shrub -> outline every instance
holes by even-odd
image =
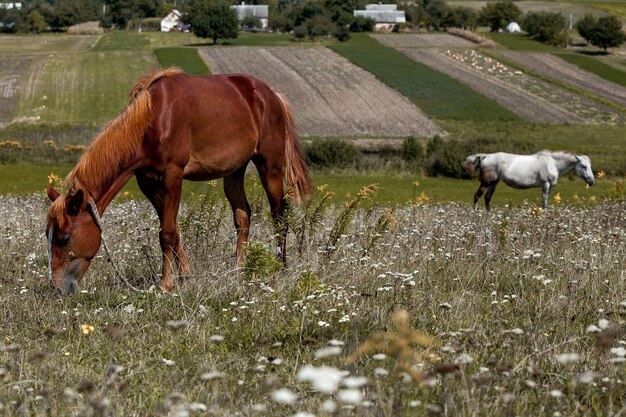
[[[355,145],[344,140],[330,139],[322,139],[318,140],[314,140],[309,144],[303,147],[307,164],[316,167],[326,167],[345,168],[358,164],[362,158],[362,155]]]
[[[361,16],[355,16],[349,26],[350,32],[373,32],[376,23],[374,19]]]
[[[566,27],[566,18],[559,12],[529,12],[524,20],[524,29],[528,32],[529,36],[537,41],[557,46],[565,45],[567,41],[567,36],[563,37],[563,33]]]
[[[401,154],[402,158],[406,161],[415,161],[422,157],[424,153],[424,150],[421,144],[417,138],[412,136],[406,138],[403,142],[401,150]]]
[[[531,143],[513,140],[504,140],[487,138],[468,141],[461,141],[454,139],[444,141],[437,136],[432,139],[428,147],[426,168],[430,176],[444,176],[456,178],[469,178],[470,176],[462,166],[462,161],[469,155],[480,152],[485,153],[500,152],[498,151],[524,154],[533,152],[534,150]]]

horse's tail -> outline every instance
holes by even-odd
[[[309,174],[299,142],[295,127],[292,109],[288,102],[284,97],[277,93],[277,95],[282,105],[285,119],[285,170],[284,179],[289,192],[292,195],[294,203],[299,204],[302,200],[306,200],[312,194],[312,183]]]
[[[100,181],[105,181],[113,178],[119,172],[119,166],[125,164],[140,145],[146,131],[150,125],[153,114],[152,100],[148,88],[159,79],[181,73],[179,68],[169,68],[164,70],[147,74],[138,81],[130,93],[131,98],[129,103],[126,107],[118,116],[105,126],[84,153],[76,166],[65,179],[65,185],[70,186],[78,180],[81,185],[90,188],[93,184],[95,176]]]
[[[462,163],[463,167],[470,173],[475,173],[480,167],[482,160],[488,155],[484,153],[478,153],[468,156]]]

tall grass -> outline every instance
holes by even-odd
[[[491,32],[484,34],[488,37],[507,49],[523,51],[544,52],[558,52],[560,49],[534,40],[527,36],[519,34],[505,33],[494,33]]]
[[[366,34],[355,34],[351,41],[343,44],[329,45],[330,49],[340,54],[355,64],[372,73],[385,83],[410,99],[422,110],[431,117],[458,120],[519,120],[519,118],[493,101],[455,80],[409,58],[397,50],[384,46]]]
[[[156,283],[160,259],[157,217],[147,202],[114,203],[104,215],[104,236],[130,281],[147,292],[132,292],[118,282],[102,254],[95,259],[79,294],[59,298],[50,291],[44,278],[48,259],[42,229],[46,203],[38,197],[0,198],[0,220],[4,226],[0,247],[3,324],[0,348],[0,406],[5,416],[44,415],[170,416],[175,415],[258,415],[291,416],[295,414],[381,416],[416,415],[616,415],[626,406],[624,362],[626,291],[624,279],[626,207],[623,202],[594,205],[556,205],[544,212],[530,206],[476,212],[457,205],[405,205],[391,212],[380,208],[350,208],[353,220],[346,224],[331,253],[327,251],[334,226],[345,219],[345,207],[327,205],[319,218],[308,217],[302,254],[292,234],[287,245],[290,268],[252,279],[232,269],[234,242],[230,210],[217,200],[200,206],[184,205],[178,218],[185,225],[184,240],[194,274],[168,295],[149,288]],[[274,230],[265,205],[254,217],[250,236],[258,260],[273,252]]]

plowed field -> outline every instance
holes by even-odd
[[[453,35],[447,34],[373,34],[371,36],[382,44],[392,47],[472,47],[476,45],[468,40]]]
[[[491,58],[472,50],[467,50],[460,52],[419,48],[405,49],[401,51],[421,63],[429,66],[454,78],[487,96],[526,120],[531,122],[555,124],[569,123],[578,124],[603,124],[622,125],[626,124],[626,114],[576,93],[511,68]]]
[[[498,50],[497,54],[521,66],[546,76],[566,83],[624,106],[626,106],[626,88],[617,84],[610,82],[599,77],[565,61],[554,55],[545,53],[539,53],[521,52],[506,50]]]
[[[442,134],[442,130],[430,120],[409,100],[381,82],[371,74],[354,65],[344,58],[325,48],[275,47],[233,47],[215,48],[201,48],[200,53],[214,73],[247,73],[265,81],[278,92],[286,96],[291,103],[295,113],[298,130],[302,135],[321,136],[430,136]]]

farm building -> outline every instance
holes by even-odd
[[[406,22],[405,12],[401,10],[397,10],[397,4],[369,4],[365,6],[365,10],[354,10],[352,14],[356,17],[360,16],[373,19],[376,23],[375,27],[376,31],[382,31],[387,32],[392,30],[396,24]]]
[[[182,14],[177,9],[173,9],[166,17],[161,20],[161,32],[166,32],[179,30],[183,29],[181,27],[182,23],[181,20]]]
[[[252,17],[256,18],[259,20],[262,29],[267,29],[269,25],[269,9],[268,5],[246,5],[244,1],[239,5],[234,5],[230,7],[236,11],[239,22],[242,22],[245,18]]]
[[[21,9],[22,7],[22,3],[20,2],[0,2],[0,9]]]
[[[521,33],[521,29],[518,23],[514,22],[510,22],[506,27],[506,32],[513,33]]]

